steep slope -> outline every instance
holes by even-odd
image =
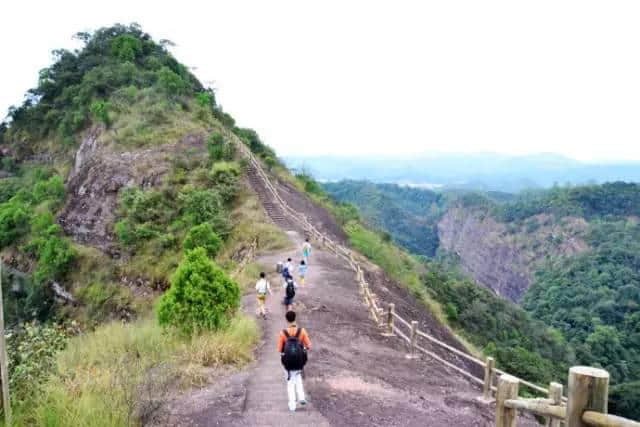
[[[640,212],[640,188],[637,184],[617,182],[593,186],[557,188],[548,191],[524,193],[507,199],[501,195],[477,193],[441,194],[446,203],[437,207],[441,216],[430,219],[437,222],[439,243],[438,257],[427,264],[437,273],[425,282],[442,305],[450,324],[461,329],[470,340],[528,378],[546,378],[544,373],[572,363],[605,366],[616,385],[610,407],[631,418],[639,417],[631,402],[640,400],[638,393],[625,394],[640,375],[636,338],[637,320],[636,309],[640,303],[638,278],[637,217]],[[375,221],[391,212],[390,206],[378,204],[375,197],[369,205],[368,195],[388,192],[384,185],[348,182],[327,184],[326,188],[342,200],[352,200],[359,205],[366,220]],[[402,218],[412,218],[418,197],[399,190],[395,194],[407,196],[393,199],[395,209],[405,207]],[[473,284],[462,279],[465,275],[503,299],[522,304],[529,313],[473,288]],[[391,218],[382,227],[400,242],[404,228]],[[431,203],[422,205],[426,219],[435,206]],[[497,324],[513,329],[508,333],[493,330]]]

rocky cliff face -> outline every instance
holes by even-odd
[[[178,153],[195,150],[204,152],[204,135],[190,135],[174,144],[168,144],[132,152],[115,152],[112,147],[103,147],[100,138],[101,128],[94,128],[88,132],[76,154],[73,170],[66,184],[68,193],[66,204],[59,218],[60,223],[68,234],[75,240],[111,253],[113,236],[112,229],[116,216],[118,191],[124,187],[132,187],[147,188],[159,185],[171,167],[171,161]]]
[[[460,259],[462,268],[478,282],[502,297],[518,303],[530,284],[536,267],[548,257],[569,256],[589,249],[583,238],[587,225],[585,219],[569,217],[558,220],[549,215],[540,215],[530,218],[525,224],[518,226],[498,222],[484,212],[462,208],[451,208],[438,223],[438,229],[441,248],[457,255]]]

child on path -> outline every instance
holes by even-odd
[[[263,318],[266,318],[266,310],[265,305],[267,293],[271,294],[270,283],[266,280],[264,272],[260,272],[260,278],[256,284],[256,289],[258,304],[258,310],[257,315],[261,314]]]
[[[306,238],[302,249],[303,253],[303,257],[305,261],[306,264],[308,264],[308,259],[311,253],[311,246],[309,240],[309,238]]]
[[[306,400],[303,385],[303,369],[307,361],[307,351],[310,350],[311,343],[305,328],[298,328],[296,322],[296,313],[292,311],[288,311],[285,316],[289,327],[281,331],[278,340],[277,348],[281,356],[281,360],[285,370],[285,377],[287,382],[288,404],[290,411],[295,411],[297,404],[306,405]]]
[[[284,263],[282,270],[282,275],[286,280],[286,277],[292,275],[293,273],[293,268],[292,259],[290,258],[288,258],[286,263]]]
[[[305,285],[304,284],[305,277],[307,273],[307,266],[305,260],[301,260],[299,265],[298,268],[298,273],[301,287]]]
[[[285,290],[285,294],[284,303],[287,310],[290,310],[293,303],[293,300],[295,296],[295,292],[298,286],[294,281],[292,275],[287,275],[284,282],[283,287]]]

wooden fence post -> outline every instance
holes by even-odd
[[[518,396],[519,380],[515,377],[506,374],[499,376],[496,397],[496,427],[517,427],[517,410],[505,407],[505,401],[511,399],[517,399]]]
[[[582,415],[587,410],[604,413],[608,413],[608,395],[609,373],[602,369],[580,366],[570,368],[568,382],[568,397],[566,423],[567,427],[585,427],[588,425],[582,421]]]
[[[549,389],[548,398],[552,400],[554,405],[560,405],[562,401],[562,396],[563,388],[562,384],[554,382],[550,382]],[[560,427],[560,420],[556,418],[550,417],[547,424],[548,427]]]
[[[11,410],[9,394],[9,381],[7,367],[7,357],[5,337],[3,305],[2,284],[2,264],[0,260],[0,376],[2,392],[2,403],[6,427],[11,426]]]
[[[418,357],[416,348],[417,342],[417,332],[418,322],[416,321],[411,321],[410,344],[410,351],[408,355],[407,354],[407,358],[412,359],[414,359]]]
[[[491,399],[491,395],[492,391],[491,389],[495,362],[493,357],[487,357],[485,367],[485,373],[483,389],[483,398],[487,401]]]
[[[386,315],[386,328],[385,332],[383,332],[382,336],[394,336],[395,334],[393,330],[394,322],[394,316],[395,306],[393,303],[389,303]]]

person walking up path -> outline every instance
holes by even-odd
[[[281,361],[285,370],[285,376],[287,383],[288,405],[290,411],[295,411],[298,403],[304,407],[307,403],[304,392],[303,379],[303,370],[307,360],[307,351],[310,350],[311,343],[305,328],[299,328],[296,323],[296,313],[293,311],[288,311],[285,316],[288,323],[288,327],[280,332],[277,345],[278,352],[281,354]]]
[[[258,304],[258,309],[257,314],[259,315],[261,314],[263,318],[266,318],[266,310],[265,306],[267,294],[271,295],[271,290],[269,282],[266,280],[265,273],[261,271],[260,278],[257,282],[255,287],[256,289]]]
[[[301,260],[299,265],[298,268],[299,281],[301,286],[304,286],[304,283],[307,272],[307,266],[305,260]]]
[[[287,275],[283,287],[285,290],[285,295],[284,302],[287,311],[291,309],[296,292],[298,286],[291,275]]]
[[[309,258],[311,254],[311,245],[309,241],[309,238],[306,238],[302,248],[303,256],[306,265],[307,264],[308,265]]]

